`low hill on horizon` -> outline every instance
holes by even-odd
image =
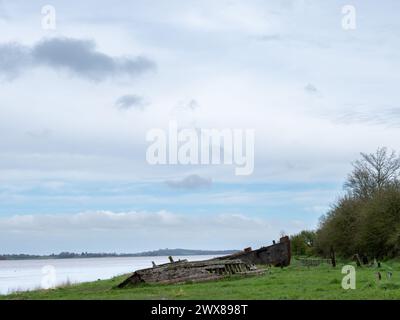
[[[241,250],[205,250],[183,249],[179,248],[173,249],[160,249],[152,251],[148,251],[136,253],[124,253],[120,254],[114,253],[92,253],[84,252],[80,253],[62,252],[58,254],[44,255],[16,254],[8,254],[0,255],[0,260],[22,260],[45,259],[60,259],[83,258],[88,258],[111,257],[143,257],[147,256],[151,257],[160,256],[178,256],[211,255],[228,255],[239,251]]]

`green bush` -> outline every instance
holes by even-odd
[[[313,231],[303,231],[298,234],[294,235],[290,237],[292,254],[296,255],[297,256],[311,256],[315,254],[314,249],[314,244],[316,236],[316,233]]]
[[[329,253],[330,247],[333,247],[338,255],[349,258],[356,254],[379,258],[379,259],[396,257],[400,252],[400,190],[397,188],[391,188],[375,193],[371,198],[365,199],[343,198],[333,210],[324,218],[316,235],[316,252],[326,255]]]

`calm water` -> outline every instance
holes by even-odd
[[[22,291],[55,286],[67,283],[76,283],[92,281],[99,279],[108,279],[118,275],[129,273],[139,269],[151,267],[153,260],[156,264],[167,263],[169,257],[131,257],[129,258],[99,258],[65,259],[32,260],[14,261],[0,261],[0,294],[5,294],[17,291]],[[182,256],[174,259],[187,259],[191,261],[206,260],[215,256]]]

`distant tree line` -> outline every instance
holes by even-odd
[[[350,258],[355,255],[381,259],[394,257],[400,255],[400,158],[394,151],[388,152],[387,148],[379,148],[375,153],[369,154],[361,153],[361,158],[353,163],[353,170],[348,176],[344,186],[345,194],[339,198],[328,213],[321,218],[319,228],[315,231],[304,231],[291,237],[293,254],[302,255],[314,255],[329,256],[332,247],[338,256],[345,258]]]
[[[63,259],[78,258],[113,257],[117,257],[132,256],[132,254],[128,254],[106,253],[89,253],[85,252],[79,253],[66,252],[62,252],[58,254],[42,255],[17,254],[6,254],[0,255],[0,260],[25,260],[48,259]]]
[[[84,252],[80,253],[66,252],[62,252],[58,254],[42,255],[14,254],[8,254],[0,255],[0,260],[25,260],[48,259],[60,259],[83,258],[90,258],[113,257],[125,257],[166,256],[181,256],[204,255],[225,255],[232,254],[240,250],[204,250],[182,249],[170,249],[162,249],[137,253],[128,253],[124,254],[112,253],[92,253]]]

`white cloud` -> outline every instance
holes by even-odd
[[[202,248],[214,249],[223,248],[242,248],[250,245],[255,246],[268,245],[274,239],[278,238],[283,225],[274,221],[238,214],[200,215],[188,215],[176,214],[164,211],[154,212],[119,212],[99,211],[65,215],[18,215],[0,218],[0,241],[13,241],[13,246],[18,246],[23,251],[38,252],[47,245],[46,252],[66,250],[77,251],[113,251],[118,250],[128,252],[169,247]],[[290,232],[298,229],[298,222],[285,224],[284,229]],[[48,243],[53,243],[49,248]]]
[[[86,212],[74,214],[18,215],[0,218],[0,230],[3,232],[35,232],[56,233],[61,231],[68,232],[78,230],[92,231],[101,230],[106,232],[114,230],[128,230],[134,233],[141,229],[154,229],[154,231],[158,228],[181,228],[185,230],[195,221],[202,224],[208,224],[208,219],[211,224],[216,224],[230,228],[236,228],[239,226],[244,229],[263,225],[262,221],[235,214],[231,215],[219,215],[215,217],[194,217],[175,214],[164,211],[160,211],[155,213],[147,212],[120,212],[98,211],[96,212]],[[199,228],[198,223],[191,228]]]

